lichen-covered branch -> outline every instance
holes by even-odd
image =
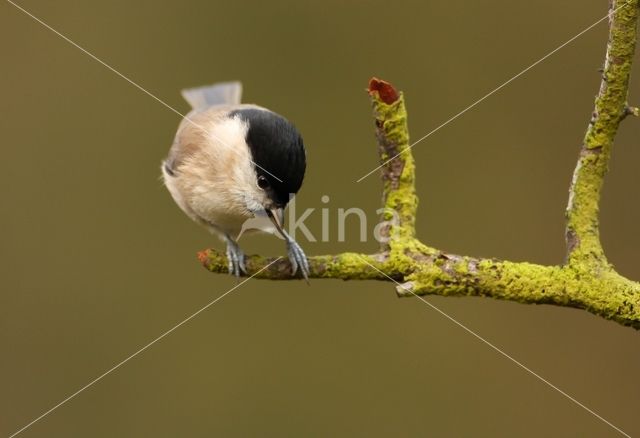
[[[383,186],[383,205],[384,209],[383,218],[388,225],[381,234],[383,243],[381,250],[384,251],[415,238],[415,223],[418,201],[415,190],[415,164],[410,150],[407,120],[407,114],[402,93],[397,92],[390,83],[373,77],[369,83],[368,91],[371,100],[378,144],[378,150],[381,163],[381,175]]]
[[[395,290],[399,296],[427,295],[456,296],[482,296],[533,304],[551,304],[582,309],[611,320],[640,329],[640,284],[627,279],[612,271],[608,271],[594,275],[581,273],[570,266],[546,266],[528,263],[475,258],[448,254],[425,247],[427,252],[411,252],[404,256],[393,256],[388,253],[369,255],[353,253],[343,253],[338,255],[316,256],[310,258],[310,278],[326,278],[348,280],[388,280],[387,275],[400,284]],[[280,259],[256,275],[255,278],[278,280],[292,279],[290,263],[285,259]],[[209,271],[220,273],[228,273],[226,256],[212,250],[205,250],[199,254],[200,260]],[[246,258],[247,271],[252,275],[275,260],[254,255]]]
[[[598,221],[598,204],[614,138],[620,122],[627,116],[638,112],[627,104],[628,84],[637,33],[638,0],[611,1],[610,31],[602,82],[572,182],[567,213],[568,260],[564,266],[545,266],[523,262],[513,262],[447,254],[418,240],[414,229],[417,207],[415,164],[409,145],[407,118],[403,95],[387,82],[375,78],[370,81],[368,91],[371,99],[382,172],[384,219],[389,223],[382,233],[387,239],[376,254],[347,253],[310,257],[310,278],[327,278],[347,280],[392,280],[400,285],[395,289],[399,296],[430,294],[446,296],[484,296],[524,303],[551,304],[583,309],[607,319],[640,329],[640,284],[620,276],[607,262],[599,240]],[[253,255],[246,258],[247,275],[274,280],[293,279],[289,262],[285,259],[278,260],[263,270],[259,271],[276,259]],[[213,249],[199,252],[200,262],[211,272],[228,273],[226,257]]]
[[[343,253],[336,255],[316,256],[308,258],[310,270],[309,278],[330,278],[348,280],[389,280],[375,270],[372,266],[380,267],[384,256],[380,254],[370,255],[354,253]],[[275,257],[264,257],[256,255],[246,256],[245,263],[249,275],[255,274],[266,266],[272,264],[258,274],[254,278],[279,280],[302,278],[299,271],[297,276],[293,276],[290,262],[285,258],[276,261]],[[216,273],[229,273],[225,255],[215,250],[207,249],[198,254],[199,261],[210,271]]]
[[[567,219],[566,237],[569,263],[584,270],[609,268],[599,237],[599,224],[598,220],[599,202],[604,176],[607,171],[614,139],[620,123],[629,113],[627,102],[628,88],[631,66],[637,38],[638,0],[613,0],[610,5],[611,11],[609,37],[599,93],[595,100],[595,107],[583,143],[577,165],[574,172],[566,215]]]

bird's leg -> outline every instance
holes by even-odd
[[[306,282],[309,283],[309,266],[307,258],[304,252],[298,243],[285,233],[288,255],[292,268],[292,274],[295,275],[299,267]]]
[[[225,234],[225,239],[227,244],[226,255],[227,256],[229,273],[235,277],[239,277],[242,273],[246,273],[245,260],[245,256],[243,252],[235,240],[229,236]]]
[[[299,268],[307,284],[309,284],[309,266],[307,258],[303,250],[285,230],[283,226],[283,208],[278,208],[276,209],[267,209],[265,212],[287,244],[288,256],[292,269],[292,273],[294,276]]]

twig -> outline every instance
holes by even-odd
[[[627,101],[629,77],[637,37],[638,1],[616,0],[611,2],[610,11],[616,11],[610,22],[610,31],[600,89],[595,101],[595,107],[584,139],[579,158],[572,180],[568,205],[566,213],[567,221],[566,235],[568,263],[583,271],[589,271],[593,269],[610,269],[600,242],[598,214],[600,196],[604,178],[607,171],[614,139],[620,123],[627,116]]]

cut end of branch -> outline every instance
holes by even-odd
[[[375,96],[376,93],[381,100],[385,103],[390,105],[395,102],[399,99],[400,95],[393,85],[386,81],[374,77],[369,80],[368,92],[371,96]]]
[[[208,249],[206,250],[202,250],[197,253],[197,257],[200,263],[206,268],[209,266],[209,251]]]

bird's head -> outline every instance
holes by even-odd
[[[246,124],[246,143],[249,149],[251,158],[253,171],[251,185],[248,192],[252,210],[263,209],[278,231],[284,236],[283,225],[284,209],[292,197],[299,191],[304,178],[306,167],[306,156],[303,141],[301,136],[293,124],[280,115],[264,109],[250,107],[233,111],[230,116]]]

